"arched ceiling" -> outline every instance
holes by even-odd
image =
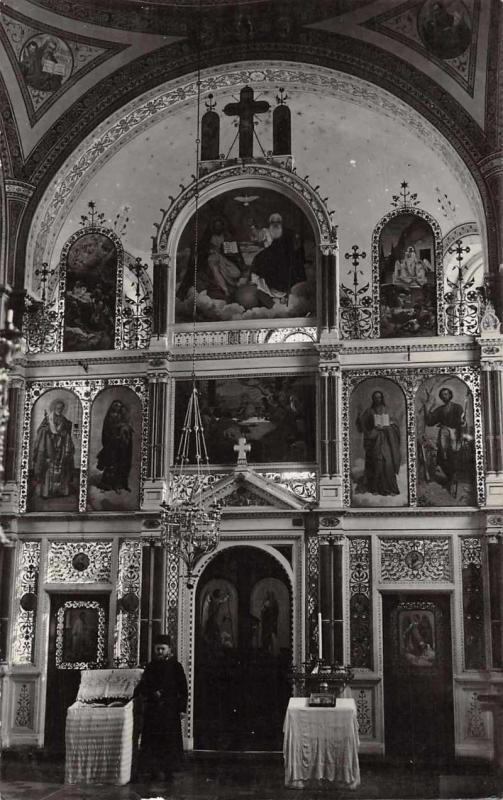
[[[500,4],[491,0],[441,0],[448,15],[440,44],[432,24],[432,0],[254,0],[201,0],[154,0],[148,3],[132,0],[5,0],[0,9],[0,65],[7,108],[3,121],[9,148],[4,153],[5,169],[12,176],[40,185],[87,132],[115,108],[153,86],[192,70],[196,62],[196,45],[201,44],[201,65],[223,63],[242,58],[297,58],[330,65],[368,78],[409,98],[411,102],[439,120],[472,153],[476,161],[485,154],[485,133],[490,133],[497,104],[488,102],[488,70],[494,70],[491,36],[497,36],[496,9]]]

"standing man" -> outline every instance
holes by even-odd
[[[171,638],[166,635],[159,635],[154,640],[154,659],[147,664],[142,677],[134,692],[144,700],[143,717],[140,751],[140,772],[149,772],[151,777],[160,780],[170,780],[172,772],[182,763],[183,750],[180,715],[185,714],[188,696],[187,682],[182,665],[174,658],[171,646]]]
[[[453,392],[447,386],[439,390],[439,398],[442,404],[434,408],[428,404],[429,396],[424,407],[426,425],[433,427],[438,425],[436,465],[437,465],[436,477],[438,482],[443,483],[452,496],[456,498],[457,490],[457,474],[462,431],[466,424],[466,413],[461,405],[453,401]]]

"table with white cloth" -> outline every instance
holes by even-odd
[[[356,788],[360,782],[360,775],[358,755],[359,740],[356,707],[353,698],[338,698],[336,706],[324,708],[308,706],[308,698],[298,697],[290,699],[284,722],[284,733],[283,750],[285,766],[285,786],[292,788],[302,788],[311,781],[325,780],[343,784],[350,788]]]
[[[80,690],[76,701],[67,711],[65,738],[66,742],[65,782],[70,784],[81,783],[104,783],[122,785],[130,782],[133,751],[133,736],[134,720],[132,696],[134,689],[142,674],[141,669],[121,670],[86,670],[82,673]],[[100,705],[100,700],[105,701],[112,698],[122,698],[124,705],[117,707]]]

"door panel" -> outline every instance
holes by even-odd
[[[453,706],[452,663],[449,595],[420,595],[400,593],[383,596],[384,695],[386,754],[405,758],[409,761],[433,760],[437,762],[447,760],[453,756]]]
[[[281,750],[283,720],[290,693],[288,674],[291,658],[291,593],[286,575],[276,560],[256,548],[241,547],[228,549],[213,560],[200,579],[196,599],[196,655],[194,723],[196,748],[224,750]]]
[[[45,746],[55,752],[62,752],[64,748],[64,739],[67,708],[75,701],[79,687],[81,670],[106,666],[109,595],[59,594],[52,594],[50,612],[45,728]]]

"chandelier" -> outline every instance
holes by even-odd
[[[194,567],[201,557],[215,550],[218,545],[221,511],[218,504],[205,505],[203,501],[204,477],[203,473],[209,462],[200,411],[195,371],[195,365],[197,297],[199,193],[200,157],[200,118],[201,96],[200,66],[198,64],[197,89],[197,107],[195,192],[194,284],[192,342],[192,389],[188,402],[173,472],[171,473],[169,502],[161,503],[161,543],[170,555],[181,560],[186,567],[185,577],[187,588],[192,589],[194,585]],[[189,465],[195,462],[195,469]]]

